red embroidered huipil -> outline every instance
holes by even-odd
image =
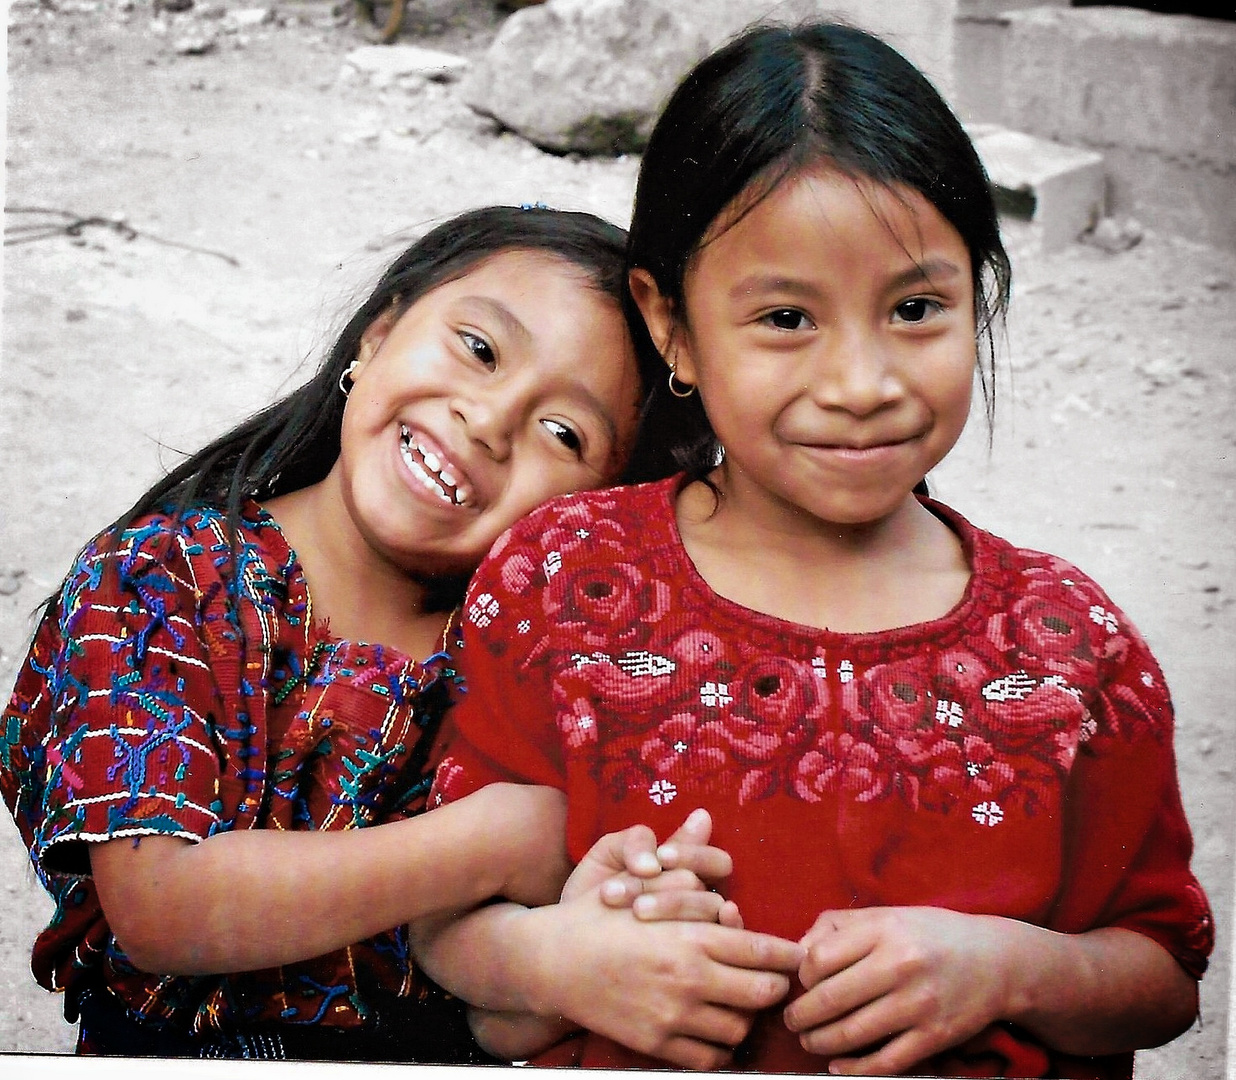
[[[555,785],[568,793],[568,849],[576,860],[603,834],[643,821],[664,838],[694,807],[705,806],[714,818],[713,842],[731,852],[736,867],[726,889],[750,928],[797,940],[825,908],[922,904],[1010,917],[1066,932],[1116,925],[1150,936],[1200,978],[1214,939],[1209,906],[1189,867],[1191,836],[1181,807],[1172,746],[1172,712],[1161,672],[1141,637],[1092,580],[1056,557],[1015,548],[934,502],[926,504],[959,535],[973,574],[961,602],[939,620],[880,633],[839,634],[785,622],[718,597],[694,570],[678,535],[672,504],[679,479],[652,485],[570,496],[536,512],[503,537],[474,578],[465,606],[463,669],[469,691],[453,715],[456,733],[438,773],[431,805],[501,778]],[[1130,1076],[1132,1055],[1082,1060],[1056,1054],[1020,1030],[1002,1024],[918,1068],[944,1075]],[[761,1071],[825,1071],[827,1060],[805,1053],[781,1022],[779,1007],[760,1017],[737,1062]],[[599,1067],[654,1064],[596,1036],[585,1038],[577,1060]]]
[[[303,572],[272,518],[253,503],[244,510],[233,571],[224,517],[213,509],[194,510],[178,521],[157,515],[136,521],[113,552],[98,538],[81,553],[39,629],[0,724],[0,788],[58,911],[35,943],[32,967],[45,988],[68,991],[66,1014],[76,1020],[75,988],[101,981],[140,1019],[206,1034],[262,1023],[355,1027],[367,1023],[380,1003],[419,994],[427,983],[412,963],[405,927],[314,960],[265,971],[205,977],[157,976],[135,970],[109,930],[89,875],[87,844],[123,837],[166,834],[197,842],[219,831],[239,829],[332,830],[356,828],[422,812],[432,773],[431,746],[450,697],[454,672],[445,653],[422,663],[380,646],[340,641],[314,624]]]

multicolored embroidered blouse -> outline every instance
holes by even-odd
[[[454,799],[490,781],[515,779],[559,786],[568,796],[568,849],[577,860],[600,835],[643,821],[664,837],[699,805],[714,815],[714,842],[732,852],[736,869],[727,887],[750,928],[797,940],[824,909],[884,905],[928,905],[1005,916],[1070,933],[1114,925],[1148,935],[1200,978],[1214,939],[1209,904],[1189,868],[1192,841],[1180,802],[1172,745],[1172,711],[1160,670],[1138,633],[1091,579],[1053,556],[1015,548],[934,502],[926,504],[959,535],[973,574],[961,602],[939,620],[880,633],[840,634],[789,623],[742,607],[715,594],[695,570],[678,535],[673,502],[679,479],[653,485],[570,496],[540,509],[503,537],[475,576],[465,603],[463,669],[470,691],[452,716],[456,733],[439,770],[431,802]],[[1082,1060],[1058,1055],[1024,1032],[1002,1025],[920,1068],[942,1075],[1130,1076],[1132,1055]],[[738,1060],[747,1067],[772,1072],[825,1071],[827,1060],[804,1053],[775,1010],[760,1018]],[[652,1063],[591,1035],[573,1055],[558,1049],[544,1060],[619,1067]]]
[[[423,989],[403,928],[303,964],[225,977],[159,977],[135,970],[109,931],[89,875],[88,843],[162,834],[196,841],[234,829],[331,830],[356,828],[422,812],[432,773],[431,750],[455,675],[444,652],[422,663],[380,646],[336,640],[313,622],[310,598],[297,560],[271,517],[253,503],[243,512],[233,575],[225,518],[213,509],[199,509],[178,520],[156,515],[135,522],[113,550],[99,537],[82,552],[39,628],[0,726],[0,788],[27,845],[40,879],[58,904],[54,917],[35,944],[32,969],[47,989],[68,990],[100,976],[137,1016],[202,1031],[225,1030],[239,1021],[357,1026],[384,996],[405,997]],[[68,994],[65,1011],[76,1020],[74,994]]]

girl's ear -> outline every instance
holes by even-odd
[[[662,294],[651,274],[643,268],[634,268],[629,273],[629,286],[632,296],[646,323],[652,340],[679,384],[689,386],[696,382],[688,335],[679,327],[673,302]]]
[[[395,306],[392,304],[371,322],[362,334],[355,365],[351,372],[353,380],[360,373],[385,340],[397,321]]]
[[[653,277],[646,269],[636,268],[629,272],[628,281],[632,296],[645,322],[654,345],[665,360],[669,363],[675,330],[675,320],[672,302],[662,295]]]

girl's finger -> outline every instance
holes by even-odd
[[[805,951],[804,962],[798,974],[804,986],[810,989],[823,980],[833,977],[862,960],[876,948],[880,940],[877,927],[870,921],[839,918],[823,925],[827,912],[802,940]]]
[[[688,843],[671,839],[656,849],[657,858],[664,869],[688,869],[705,881],[716,884],[732,874],[733,866],[732,858],[725,850],[709,845]]]
[[[719,922],[722,909],[728,902],[722,897],[709,891],[676,889],[668,891],[646,893],[636,898],[632,905],[635,916],[641,920],[649,922],[671,920]]]
[[[745,969],[766,974],[781,973],[787,976],[796,974],[803,960],[804,952],[799,943],[771,935],[743,930],[739,931],[726,927],[685,927],[684,932],[702,936],[702,942],[706,953],[713,960],[729,969]],[[727,1004],[740,1004],[723,998],[711,998]],[[780,1000],[779,996],[767,1002],[764,1008]]]
[[[890,1038],[900,1035],[913,1028],[913,1022],[902,1015],[899,1005],[888,996],[883,996],[834,1021],[799,1033],[800,1044],[809,1052],[829,1056],[849,1054],[865,1051],[870,1052],[888,1042]]]
[[[723,903],[718,916],[718,921],[720,925],[734,929],[744,929],[743,920],[739,908],[735,902],[727,900]]]
[[[709,1072],[720,1071],[730,1064],[733,1050],[707,1042],[680,1036],[671,1038],[659,1049],[657,1056],[678,1067],[694,1071]]]
[[[661,872],[662,866],[657,854],[655,833],[648,827],[643,825],[635,825],[621,832],[622,867],[629,873],[641,878],[653,877]]]
[[[908,1024],[895,1022],[881,1014],[863,1016],[861,1010],[889,1000],[886,996],[896,989],[896,979],[891,973],[874,971],[870,965],[854,965],[815,984],[786,1008],[783,1021],[792,1032],[812,1032],[820,1049],[808,1048],[817,1053],[836,1052],[855,1049],[894,1031],[903,1030]],[[861,1018],[862,1022],[879,1027],[886,1022],[888,1030],[866,1033],[863,1041],[854,1043],[851,1034]],[[845,1046],[825,1042],[834,1030]]]
[[[924,1059],[946,1047],[931,1044],[917,1029],[905,1032],[889,1041],[874,1052],[862,1057],[834,1057],[829,1063],[829,1071],[841,1075],[894,1075],[907,1072]]]
[[[707,886],[689,870],[674,870],[661,873],[654,877],[643,878],[627,873],[615,874],[600,885],[600,895],[603,903],[610,907],[630,907],[637,898],[644,894],[680,891],[704,892]]]
[[[667,842],[679,842],[690,844],[706,845],[710,838],[712,826],[712,820],[708,811],[702,808],[697,808],[690,813],[679,828],[667,838]]]
[[[701,1003],[684,1015],[679,1025],[679,1034],[701,1040],[729,1051],[745,1039],[751,1028],[754,1018],[753,1014],[738,1009],[721,1007],[710,1003]]]

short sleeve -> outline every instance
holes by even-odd
[[[185,550],[186,539],[162,522],[127,531],[116,548],[99,539],[83,552],[68,575],[56,604],[47,614],[23,669],[5,721],[22,729],[26,768],[22,785],[32,858],[44,873],[89,874],[89,863],[83,843],[148,835],[171,835],[193,840],[205,838],[219,823],[218,793],[222,759],[211,730],[222,709],[211,667],[211,645],[203,638],[198,601],[202,595]]]
[[[431,807],[454,801],[492,782],[510,781],[566,788],[566,778],[561,742],[557,735],[552,704],[552,674],[544,659],[550,645],[551,628],[543,610],[542,598],[546,581],[545,558],[526,528],[519,528],[503,536],[472,579],[463,607],[461,648],[458,665],[465,690],[447,718],[450,730],[430,798]]]
[[[1182,805],[1173,746],[1173,709],[1162,673],[1141,636],[1113,609],[1101,613],[1119,625],[1103,662],[1103,681],[1080,743],[1065,799],[1065,867],[1062,894],[1050,923],[1056,929],[1071,933],[1097,926],[1120,927],[1142,933],[1164,946],[1195,979],[1204,974],[1214,942],[1214,924],[1207,898],[1190,869],[1192,838]]]

